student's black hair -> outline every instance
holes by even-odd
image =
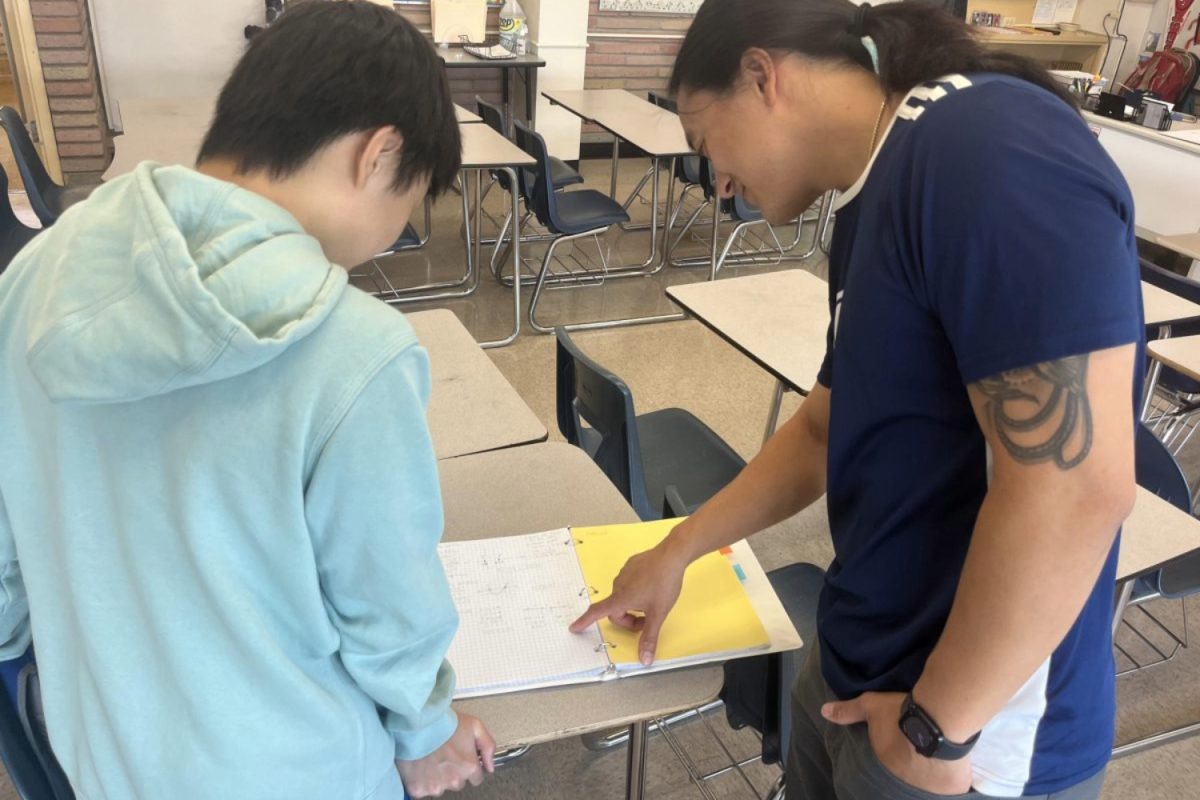
[[[317,151],[344,135],[393,125],[403,137],[403,149],[393,185],[400,192],[427,176],[433,197],[449,188],[461,164],[461,143],[444,66],[431,45],[413,25],[392,10],[361,0],[346,0],[337,2],[306,2],[293,5],[271,26],[253,38],[221,92],[214,117],[199,154],[198,163],[218,157],[233,159],[239,172],[265,170],[275,179],[295,174]]]
[[[938,7],[920,2],[894,2],[872,7],[858,7],[847,0],[706,0],[699,10],[679,52],[670,81],[670,91],[675,94],[681,88],[721,93],[732,89],[740,73],[741,56],[750,48],[761,48],[770,52],[799,54],[817,61],[856,65],[873,72],[871,57],[860,39],[870,35],[878,49],[880,85],[890,94],[902,96],[919,84],[951,74],[990,72],[1014,76],[1043,88],[1076,108],[1077,102],[1039,63],[1025,57],[989,49],[978,42],[964,22]]]

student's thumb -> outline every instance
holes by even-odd
[[[475,746],[483,766],[488,774],[494,773],[495,765],[496,742],[488,730],[482,723],[478,721],[475,733]]]
[[[827,703],[822,706],[821,712],[823,717],[830,722],[839,725],[849,725],[867,721],[868,716],[866,708],[860,696],[851,700]]]
[[[656,653],[659,635],[663,623],[660,615],[651,615],[648,611],[645,617],[642,633],[639,639],[639,657],[642,664],[648,667],[653,663]]]

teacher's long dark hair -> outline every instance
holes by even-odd
[[[864,9],[844,0],[706,0],[697,14],[678,55],[670,83],[672,93],[682,88],[722,92],[732,88],[739,74],[741,54],[754,47],[774,52],[799,54],[818,61],[852,63],[874,72],[871,57],[860,37],[870,36],[878,50],[880,83],[889,94],[901,96],[923,82],[956,73],[989,72],[1014,76],[1044,88],[1074,107],[1075,99],[1037,62],[1018,55],[986,48],[975,39],[967,25],[938,7],[917,2],[896,2]]]

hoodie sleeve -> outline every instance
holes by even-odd
[[[446,742],[456,729],[458,719],[450,707],[455,675],[444,657],[459,623],[436,547],[442,535],[443,519],[437,466],[425,414],[430,388],[427,351],[415,345],[403,351],[373,377],[332,432],[316,461],[306,493],[306,511],[326,606],[341,637],[340,658],[353,679],[381,708],[384,723],[395,740],[397,760],[412,760],[426,756]]]
[[[28,605],[25,588],[17,558],[15,544],[3,497],[0,494],[0,661],[8,661],[18,658],[26,652],[31,642]]]

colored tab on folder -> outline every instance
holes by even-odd
[[[695,561],[686,571],[680,597],[661,630],[655,661],[683,660],[716,653],[732,653],[769,647],[770,640],[729,559],[719,553],[710,553]],[[660,544],[681,519],[632,524],[572,529],[579,561],[586,581],[595,599],[611,594],[614,579],[629,558]],[[639,661],[637,646],[639,634],[617,627],[604,618],[599,625],[605,641],[610,643],[609,656],[615,665],[632,665]]]

